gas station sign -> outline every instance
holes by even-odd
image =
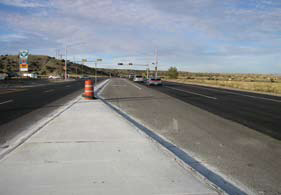
[[[28,71],[28,54],[29,56],[28,50],[20,50],[19,59],[20,57],[19,61],[19,65],[20,67],[19,66],[20,71]]]

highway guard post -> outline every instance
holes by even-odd
[[[91,80],[86,80],[85,83],[85,90],[83,95],[82,95],[86,100],[90,100],[95,99],[94,94],[94,90],[93,81]]]

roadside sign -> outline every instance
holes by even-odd
[[[82,59],[82,63],[86,63],[87,61],[87,59]]]
[[[19,59],[20,57],[19,64],[20,71],[28,71],[28,54],[29,56],[28,50],[20,50]]]

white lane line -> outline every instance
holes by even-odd
[[[142,88],[126,80],[125,81],[138,89],[141,90]]]
[[[4,104],[8,103],[13,102],[13,100],[9,100],[7,101],[1,102],[0,104]]]
[[[215,97],[213,97],[201,94],[189,91],[179,89],[172,87],[164,86],[167,88],[168,88],[176,90],[187,93],[196,95],[211,99],[218,99]]]
[[[128,85],[112,85],[110,86],[119,87],[124,87]]]
[[[110,85],[113,87],[127,87],[127,85]]]
[[[72,85],[68,85],[65,87],[70,87]]]
[[[102,87],[100,91],[99,90],[98,95],[102,94],[105,88],[110,84],[112,80],[111,79],[105,82],[107,82],[105,85],[101,85]]]
[[[44,91],[44,93],[48,93],[54,91],[54,89],[52,89]]]
[[[226,91],[222,90],[213,89],[202,87],[192,85],[192,87],[204,89],[212,91],[224,92],[225,93],[237,95],[248,97],[258,99],[266,100],[275,102],[280,103],[281,103],[281,100],[279,100],[268,98],[255,96],[243,94],[235,92]]]

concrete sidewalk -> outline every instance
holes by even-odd
[[[29,194],[56,194],[60,195],[65,194],[95,194],[99,195],[106,194],[127,194],[134,195],[138,194],[142,195],[147,194],[189,194],[214,195],[219,193],[192,175],[190,171],[184,168],[176,161],[173,156],[156,143],[147,138],[145,135],[99,100],[85,101],[81,99],[78,102],[58,116],[30,138],[0,161],[0,194]]]

